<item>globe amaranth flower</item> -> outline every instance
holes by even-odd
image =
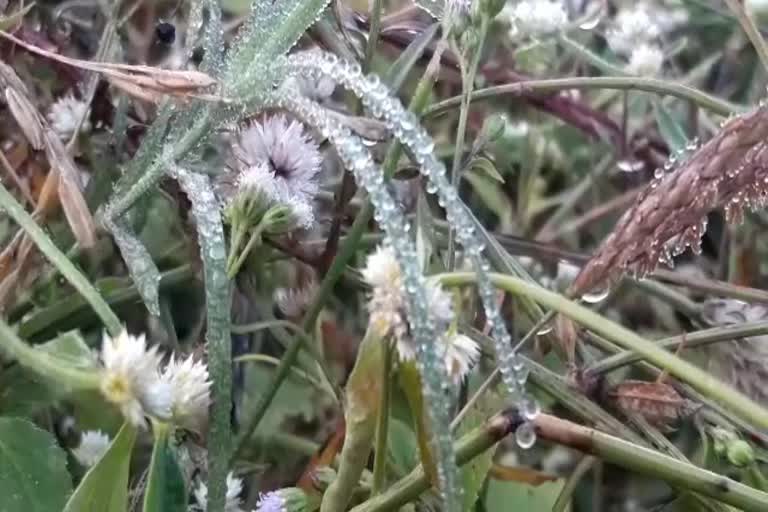
[[[200,361],[194,362],[192,355],[182,361],[172,357],[164,371],[162,377],[170,386],[171,394],[171,416],[173,423],[193,431],[200,432],[206,423],[210,401],[210,389],[211,383],[206,365]]]
[[[103,366],[100,389],[107,400],[117,405],[128,421],[137,426],[146,427],[145,416],[149,415],[164,420],[170,419],[171,414],[172,394],[170,384],[160,377],[159,364],[161,357],[157,352],[157,347],[148,348],[144,336],[133,336],[124,331],[119,335],[113,338],[105,334],[103,340],[101,356]]]
[[[568,22],[568,16],[562,1],[542,0],[524,0],[504,10],[509,16],[512,27],[511,34],[513,38],[519,34],[536,37],[552,33],[563,27]]]
[[[318,182],[317,177],[322,161],[318,146],[305,131],[303,125],[297,121],[289,121],[285,115],[275,115],[261,122],[255,122],[240,131],[232,147],[234,161],[233,166],[238,173],[237,183],[239,191],[245,193],[257,192],[262,194],[271,202],[288,206],[296,217],[298,225],[305,228],[310,227],[314,220],[313,203],[318,190]]]
[[[242,512],[240,495],[243,489],[242,480],[236,477],[231,472],[227,475],[226,482],[227,488],[224,512]],[[202,510],[206,510],[208,489],[205,483],[200,482],[193,492],[195,499]]]
[[[279,490],[261,494],[257,506],[254,512],[305,512],[309,509],[307,496],[300,488],[285,488]]]
[[[53,103],[47,116],[52,128],[61,139],[70,139],[74,133],[81,118],[86,115],[89,109],[89,105],[85,102],[74,97],[71,91],[65,95],[62,96]],[[86,132],[90,130],[90,123],[86,116],[80,128],[80,132]]]
[[[403,278],[400,266],[395,258],[394,251],[389,246],[381,246],[369,256],[362,272],[365,281],[373,288],[368,303],[371,328],[375,330],[376,334],[383,337],[392,336],[396,343],[396,347],[401,360],[413,360],[416,354],[416,347],[409,331],[407,316],[408,304],[404,293]],[[451,298],[438,284],[430,282],[426,286],[428,304],[431,313],[439,324],[447,325],[453,317]]]
[[[74,457],[80,464],[86,467],[91,467],[99,460],[108,449],[110,442],[109,436],[100,431],[84,431],[81,436],[80,444],[71,450]]]

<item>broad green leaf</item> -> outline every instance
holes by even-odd
[[[411,428],[404,422],[395,418],[390,419],[388,448],[389,450],[389,455],[394,465],[401,473],[405,474],[412,470],[419,462],[418,453],[418,445],[415,434]]]
[[[657,123],[661,134],[664,140],[668,145],[672,153],[684,151],[688,140],[682,127],[674,118],[670,112],[659,100],[654,103],[654,109]]]
[[[63,509],[63,512],[126,512],[128,504],[128,485],[129,469],[132,450],[136,437],[136,429],[131,424],[125,423],[102,458],[87,472]]]
[[[174,451],[170,445],[167,426],[155,424],[155,442],[152,455],[146,492],[144,497],[143,512],[184,512],[186,508],[186,491],[184,479]]]
[[[4,512],[52,512],[61,510],[72,488],[71,479],[66,466],[66,455],[49,432],[42,430],[25,419],[0,417],[0,509]]]

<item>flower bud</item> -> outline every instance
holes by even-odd
[[[726,455],[729,462],[735,466],[740,467],[751,465],[755,460],[755,455],[752,446],[747,442],[738,438],[728,443],[726,449]]]

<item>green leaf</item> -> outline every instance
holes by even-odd
[[[50,433],[39,428],[30,422],[19,418],[0,418],[0,509],[4,512],[52,512],[61,510],[72,488],[71,479],[66,467],[66,456]]]
[[[85,475],[64,508],[62,512],[126,512],[128,504],[128,485],[129,469],[132,450],[136,437],[136,428],[125,422],[106,452],[102,457]]]
[[[540,511],[551,510],[561,491],[565,480],[559,479],[553,482],[548,482],[535,486],[517,482],[501,481],[490,478],[484,497],[485,510],[491,511],[504,510],[522,510]]]
[[[469,163],[468,167],[470,171],[476,171],[500,183],[505,183],[504,179],[497,169],[495,164],[489,159],[485,157],[476,157]]]
[[[70,331],[60,335],[52,341],[43,344],[36,348],[49,354],[62,362],[66,362],[67,366],[74,368],[90,370],[98,367],[98,363],[95,358],[93,353],[84,340],[78,331]]]
[[[147,489],[144,497],[143,512],[184,512],[186,508],[186,491],[184,479],[174,451],[169,443],[168,426],[155,424],[155,441],[150,465]]]
[[[464,510],[472,512],[476,502],[493,463],[494,448],[490,448],[474,458],[462,468],[462,475],[464,487]],[[497,390],[486,392],[469,411],[466,417],[462,422],[458,431],[459,437],[463,434],[470,432],[481,425],[497,411],[504,407],[505,399],[497,386]]]
[[[391,418],[389,430],[389,455],[395,467],[403,474],[405,474],[412,470],[419,462],[418,453],[418,445],[415,434],[411,428],[404,422],[395,418]]]
[[[413,362],[405,364],[401,364],[398,373],[400,386],[405,395],[411,411],[411,415],[414,419],[417,442],[419,450],[419,454],[421,462],[431,482],[437,482],[437,471],[430,447],[430,443],[431,435],[429,431],[427,417],[423,399],[421,378],[418,370]]]
[[[685,132],[681,125],[676,121],[670,112],[659,100],[654,103],[654,109],[657,123],[662,137],[669,147],[672,153],[679,152],[685,150],[687,139]]]
[[[399,55],[397,59],[388,69],[382,78],[383,82],[389,85],[392,91],[398,91],[407,78],[408,74],[424,53],[424,51],[434,38],[441,24],[433,23],[414,39],[404,51]]]

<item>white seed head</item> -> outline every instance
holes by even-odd
[[[83,101],[76,99],[73,94],[69,92],[55,101],[51,106],[50,110],[47,116],[53,130],[58,134],[61,139],[68,139],[72,137],[79,121],[89,111],[89,106]],[[86,132],[90,130],[90,124],[87,116],[81,127],[81,132]]]
[[[664,58],[662,50],[655,45],[643,44],[634,49],[631,54],[629,62],[624,70],[633,75],[650,77],[658,75],[662,68]]]
[[[317,289],[317,281],[311,280],[300,287],[288,288],[282,287],[275,290],[273,298],[279,309],[286,317],[293,318],[301,317],[305,312]]]
[[[608,30],[606,34],[606,39],[609,46],[616,53],[627,55],[631,54],[640,45],[654,42],[660,36],[660,28],[654,21],[646,7],[642,5],[638,5],[631,9],[626,9],[619,11],[614,21],[613,27]]]
[[[104,334],[101,357],[104,367],[101,379],[101,392],[107,399],[118,406],[125,417],[136,426],[146,427],[145,415],[151,415],[161,419],[169,419],[171,414],[171,389],[169,384],[160,378],[158,367],[161,357],[157,352],[157,347],[152,347],[147,351],[145,336],[133,336],[124,331],[114,338]]]
[[[416,346],[410,334],[407,316],[408,302],[404,292],[402,271],[391,247],[381,246],[369,256],[362,272],[365,281],[373,288],[368,305],[371,326],[380,337],[393,336],[401,360],[413,360],[416,355]],[[451,298],[438,283],[428,282],[426,286],[427,299],[430,312],[439,325],[447,325],[453,317]]]
[[[506,11],[509,15],[512,26],[512,36],[514,37],[520,34],[536,37],[555,32],[564,26],[568,20],[568,16],[562,1],[542,0],[523,0]]]
[[[242,491],[242,480],[236,477],[231,472],[227,475],[226,482],[227,488],[224,512],[242,512],[240,495]],[[198,504],[204,511],[207,506],[207,495],[208,491],[206,483],[199,482],[193,493]]]
[[[110,442],[109,436],[100,431],[86,431],[82,433],[79,446],[71,450],[73,455],[80,464],[86,467],[91,467],[99,460],[108,449]]]
[[[451,336],[445,336],[444,339],[447,346],[444,353],[444,359],[447,373],[453,381],[454,385],[460,385],[479,358],[480,354],[480,349],[476,342],[466,335],[460,334],[455,334]]]
[[[320,169],[322,159],[317,145],[305,131],[302,124],[296,121],[288,121],[284,115],[275,115],[262,122],[255,122],[241,131],[232,147],[236,169],[239,173],[238,184],[241,189],[259,189],[272,201],[292,207],[300,225],[305,228],[311,226],[314,218],[312,205],[318,190],[317,175]]]
[[[206,365],[199,361],[195,362],[192,356],[182,361],[171,358],[163,373],[163,380],[169,383],[171,392],[171,415],[174,423],[194,431],[200,432],[205,424],[207,419],[210,402],[210,391],[211,383]]]

